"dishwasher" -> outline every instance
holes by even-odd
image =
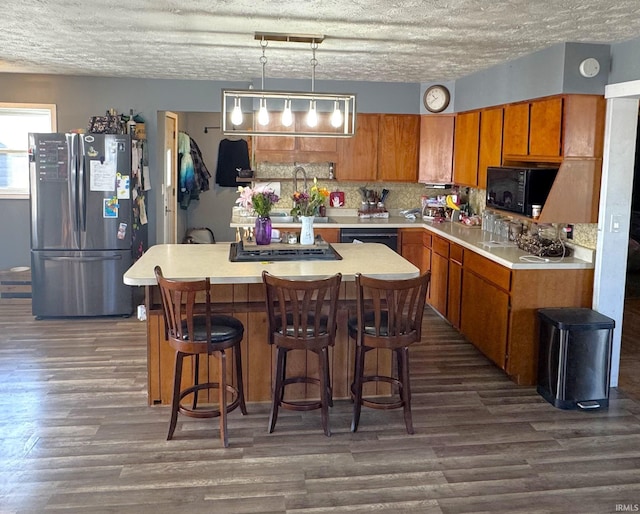
[[[380,243],[384,244],[396,252],[398,251],[398,233],[396,228],[344,228],[340,230],[340,243],[347,243],[352,242],[355,240],[360,241],[363,243]]]

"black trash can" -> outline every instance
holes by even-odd
[[[537,392],[555,407],[562,409],[595,409],[608,407],[612,340],[615,321],[589,308],[546,308],[538,310],[540,322],[540,339]]]

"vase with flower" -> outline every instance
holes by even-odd
[[[279,196],[275,193],[273,189],[266,187],[252,189],[249,187],[238,186],[238,190],[240,197],[235,201],[247,210],[254,210],[256,217],[254,231],[254,237],[257,245],[267,245],[271,243],[272,225],[270,215],[272,208],[279,200]]]
[[[313,220],[321,206],[323,206],[326,199],[329,195],[329,191],[323,187],[318,187],[317,178],[314,178],[314,183],[309,192],[303,191],[295,191],[293,195],[294,207],[291,211],[291,214],[300,218],[301,223],[300,244],[309,245],[314,244]]]

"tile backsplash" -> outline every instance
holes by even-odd
[[[340,169],[336,170],[334,179],[330,179],[330,167],[332,163],[277,163],[261,162],[256,165],[254,180],[262,182],[276,181],[280,182],[281,192],[281,208],[289,208],[293,191],[293,172],[296,166],[301,166],[306,170],[308,187],[311,187],[314,177],[318,179],[318,184],[322,187],[326,187],[330,192],[341,191],[345,193],[345,202],[344,209],[359,209],[361,201],[360,188],[364,187],[380,191],[384,188],[391,190],[384,204],[388,210],[395,210],[421,207],[421,199],[422,195],[435,196],[458,191],[425,187],[425,184],[394,182],[362,182],[340,181]],[[573,243],[590,249],[596,249],[597,231],[597,224],[576,224],[574,228]],[[459,188],[463,201],[468,201],[473,213],[481,214],[485,205],[485,189]],[[298,176],[298,187],[302,188],[302,175]]]
[[[384,187],[390,191],[385,203],[386,209],[404,209],[421,207],[421,195],[433,196],[449,192],[447,190],[428,188],[423,184],[395,182],[363,182],[339,181],[340,169],[336,170],[336,174],[333,180],[328,179],[330,172],[329,167],[330,163],[302,163],[288,164],[262,162],[257,164],[254,180],[263,182],[273,180],[281,183],[281,195],[284,200],[291,198],[293,191],[293,172],[296,166],[302,166],[307,174],[308,187],[310,188],[314,177],[318,179],[318,184],[322,187],[326,187],[330,192],[341,191],[345,193],[345,209],[359,209],[361,202],[360,188],[364,187],[380,192]],[[302,188],[302,178],[301,173],[298,177],[298,188]]]

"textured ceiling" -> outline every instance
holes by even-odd
[[[282,32],[326,35],[317,52],[316,79],[416,82],[451,80],[561,42],[616,43],[640,36],[640,1],[636,0],[382,0],[297,0],[275,1],[251,0],[106,0],[98,2],[75,0],[3,0],[0,10],[0,72],[24,72],[103,76],[248,81],[261,76],[260,49],[253,32]],[[308,44],[270,42],[266,50],[266,77],[277,78],[309,78],[311,74],[311,50]]]

